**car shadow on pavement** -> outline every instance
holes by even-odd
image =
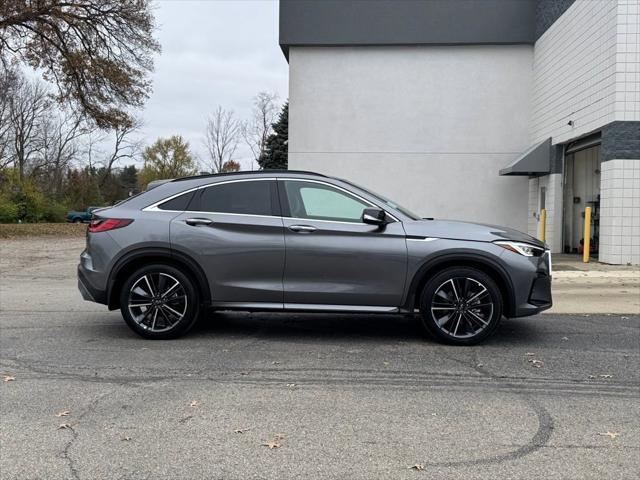
[[[328,340],[357,340],[361,342],[385,343],[391,341],[437,344],[436,340],[424,334],[418,318],[407,315],[319,314],[220,312],[211,314],[199,322],[185,338],[200,338],[213,337],[217,338],[245,336],[259,337],[267,341],[272,340],[295,342],[308,342]],[[544,330],[540,324],[541,316],[525,319],[503,319],[497,330],[482,344],[499,346],[505,344],[534,344],[544,340]]]

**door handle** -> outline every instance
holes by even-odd
[[[317,230],[316,229],[316,228],[312,226],[304,225],[292,225],[288,227],[291,231],[293,231],[299,233],[311,233]]]
[[[189,218],[185,220],[185,223],[192,226],[205,225],[210,225],[214,223],[213,220],[205,218]]]

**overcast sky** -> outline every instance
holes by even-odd
[[[158,27],[157,38],[162,46],[162,53],[156,60],[152,94],[143,113],[144,125],[143,133],[147,143],[152,143],[156,138],[179,134],[189,141],[192,150],[205,160],[206,156],[203,139],[206,118],[218,105],[233,110],[238,118],[249,118],[253,97],[260,91],[276,92],[283,103],[288,95],[288,65],[278,45],[278,2],[274,0],[155,0],[155,15]],[[250,153],[242,145],[238,151],[243,169],[250,169]]]

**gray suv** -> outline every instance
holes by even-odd
[[[205,310],[342,312],[418,314],[424,329],[441,341],[462,345],[476,344],[494,331],[502,316],[517,317],[535,314],[551,306],[551,255],[542,242],[530,236],[504,227],[422,218],[382,196],[344,180],[308,172],[286,171],[262,171],[187,177],[166,182],[114,206],[96,211],[88,227],[87,242],[78,267],[79,288],[84,299],[120,309],[126,323],[144,338],[163,339],[176,337],[187,332]]]

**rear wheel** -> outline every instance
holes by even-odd
[[[422,292],[420,307],[422,324],[426,331],[441,341],[451,344],[460,345],[472,345],[478,343],[488,337],[495,329],[499,323],[502,315],[502,297],[499,289],[491,277],[483,272],[476,269],[463,267],[452,267],[444,270],[428,281]]]
[[[120,305],[122,316],[131,329],[141,336],[152,339],[166,339],[179,337],[187,332],[197,320],[199,311],[199,299],[198,292],[190,277],[177,268],[167,265],[158,264],[144,267],[133,273],[124,283],[120,296]]]

